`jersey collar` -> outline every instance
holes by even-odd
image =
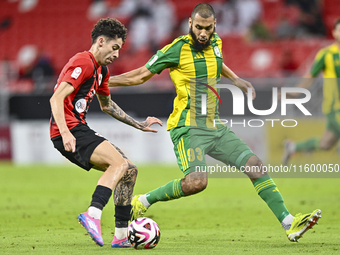
[[[100,67],[96,60],[94,56],[91,52],[87,51],[89,55],[92,59],[94,63],[96,68],[99,68]]]

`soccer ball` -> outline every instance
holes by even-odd
[[[141,217],[131,222],[128,227],[128,240],[135,249],[151,249],[155,247],[158,243],[160,239],[160,230],[156,222],[149,218],[143,217]]]

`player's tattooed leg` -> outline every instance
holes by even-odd
[[[115,205],[124,206],[129,205],[131,202],[134,187],[138,171],[136,166],[133,164],[129,162],[129,168],[128,170],[119,182],[116,187],[114,193],[114,199]]]

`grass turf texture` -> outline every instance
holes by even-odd
[[[0,163],[0,254],[103,254],[134,254],[138,253],[163,254],[302,254],[339,254],[340,212],[339,196],[340,190],[340,179],[274,179],[283,196],[287,206],[292,214],[309,212],[317,208],[322,209],[322,217],[316,227],[306,233],[299,243],[290,243],[286,237],[284,230],[266,205],[255,192],[251,182],[244,178],[210,178],[208,188],[200,194],[174,201],[161,202],[151,207],[146,216],[152,218],[159,224],[161,231],[161,240],[154,250],[112,249],[110,245],[113,237],[114,223],[113,199],[104,210],[102,220],[102,230],[105,247],[99,247],[94,244],[76,219],[77,215],[87,209],[100,173],[92,169],[89,173],[71,165],[61,166],[40,165],[16,166],[7,163]],[[176,166],[149,165],[139,167],[139,174],[135,188],[135,194],[146,192],[182,175]]]

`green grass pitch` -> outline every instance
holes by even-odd
[[[250,181],[245,178],[210,178],[207,189],[200,194],[174,201],[161,202],[152,206],[146,216],[152,218],[159,224],[161,231],[161,238],[157,247],[152,250],[117,249],[113,250],[110,246],[113,237],[114,223],[113,199],[103,211],[102,224],[103,239],[105,243],[104,247],[96,246],[78,222],[76,218],[79,213],[86,211],[100,173],[94,170],[87,172],[69,164],[62,166],[41,165],[15,166],[8,163],[0,163],[0,254],[138,254],[298,254],[340,254],[340,205],[339,200],[340,178],[326,179],[289,179],[279,178],[275,181],[285,200],[286,205],[292,214],[309,212],[317,208],[322,209],[322,217],[316,227],[306,233],[299,243],[292,243],[287,240],[284,230],[266,205],[256,193]],[[134,194],[144,193],[182,175],[176,166],[156,165],[145,165],[140,167]]]

